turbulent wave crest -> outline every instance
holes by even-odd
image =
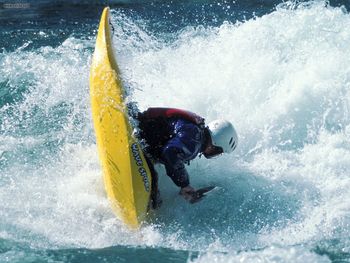
[[[146,30],[147,21],[129,17],[118,11],[111,12],[114,26],[114,44],[125,87],[130,91],[129,100],[136,101],[142,111],[150,106],[169,106],[191,110],[205,117],[208,122],[217,118],[227,118],[235,124],[239,135],[239,147],[234,154],[213,160],[195,159],[188,168],[193,186],[198,187],[214,184],[219,188],[202,202],[195,205],[188,204],[178,197],[177,189],[166,176],[163,167],[158,167],[161,177],[160,185],[164,205],[139,233],[130,232],[114,216],[105,197],[91,121],[88,87],[88,75],[94,40],[82,40],[70,37],[57,48],[43,47],[29,52],[25,46],[10,53],[3,52],[0,56],[1,113],[0,128],[0,188],[1,238],[45,248],[85,247],[89,248],[119,245],[147,245],[201,252],[198,258],[189,260],[195,262],[251,262],[262,259],[280,262],[328,262],[329,246],[341,253],[349,253],[350,205],[350,181],[348,173],[350,169],[350,17],[344,8],[329,7],[321,1],[296,6],[291,3],[280,5],[269,14],[242,22],[225,22],[220,27],[189,26],[176,33],[155,36]]]

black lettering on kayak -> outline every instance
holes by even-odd
[[[137,165],[139,168],[138,170],[141,177],[146,191],[149,192],[150,190],[150,184],[148,178],[148,176],[146,170],[143,166],[143,162],[141,157],[140,154],[138,145],[135,143],[134,142],[131,146],[132,153],[135,161]]]
[[[142,178],[145,188],[145,189],[148,193],[150,189],[150,187],[148,179],[147,173],[144,167],[140,167],[139,170],[139,172]]]
[[[131,147],[134,159],[135,159],[136,163],[138,166],[142,166],[143,164],[142,160],[139,153],[138,145],[135,143],[133,143]]]

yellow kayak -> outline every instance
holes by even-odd
[[[100,161],[103,169],[104,181],[105,186],[108,197],[116,214],[131,228],[138,228],[145,219],[147,212],[149,203],[151,188],[151,174],[139,143],[132,133],[132,127],[129,121],[128,113],[123,96],[124,93],[113,49],[109,20],[109,9],[107,6],[103,11],[100,22],[97,36],[95,49],[92,61],[90,75],[90,90],[92,113]]]

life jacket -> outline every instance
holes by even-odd
[[[139,124],[139,136],[141,140],[145,140],[146,143],[145,152],[150,154],[153,158],[158,159],[165,144],[174,136],[173,131],[169,124],[169,120],[173,118],[181,118],[190,122],[198,126],[199,128],[204,129],[205,127],[205,119],[198,115],[189,111],[173,108],[166,108],[152,107],[143,112],[139,114],[138,118]]]
[[[181,118],[189,121],[201,127],[205,125],[205,119],[202,117],[192,112],[180,109],[174,108],[173,108],[172,108],[151,107],[146,110],[146,111],[141,114],[143,114],[145,118],[152,119],[159,118],[168,118],[166,119],[173,118]]]

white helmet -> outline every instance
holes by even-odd
[[[225,120],[217,120],[210,122],[208,126],[212,141],[213,146],[217,146],[222,148],[224,153],[230,153],[234,151],[237,146],[238,142],[238,137],[235,129],[231,123],[229,121]]]

